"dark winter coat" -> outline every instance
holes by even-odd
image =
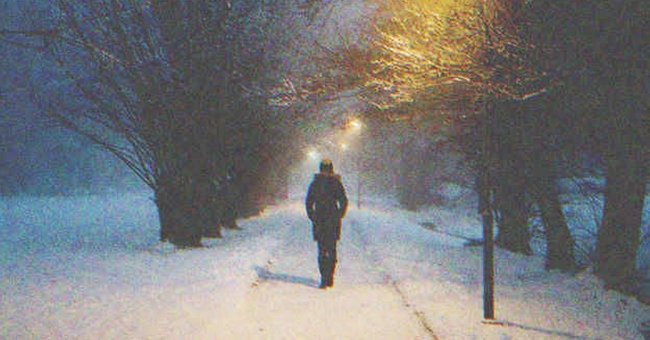
[[[332,241],[340,239],[341,229],[341,220],[344,216],[347,210],[348,201],[339,175],[324,173],[320,173],[315,175],[309,187],[306,202],[306,210],[309,218],[313,223],[313,236],[315,241]]]

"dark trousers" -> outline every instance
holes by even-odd
[[[321,276],[321,282],[331,286],[333,283],[333,278],[336,267],[337,259],[337,249],[336,251],[337,241],[335,240],[328,240],[326,241],[318,241],[318,257],[319,269]]]

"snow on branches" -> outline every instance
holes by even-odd
[[[474,0],[380,0],[375,29],[376,39],[373,43],[374,55],[371,72],[365,84],[370,91],[369,96],[377,107],[384,109],[416,101],[425,107],[456,102],[475,103],[488,96],[509,99],[524,99],[538,91],[533,85],[541,75],[527,62],[526,55],[531,47],[522,37],[519,24],[520,1]]]

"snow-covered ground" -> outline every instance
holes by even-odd
[[[444,233],[477,237],[480,229],[477,217],[469,210],[436,207],[417,213],[401,211],[384,202],[359,210],[352,208],[343,224],[344,231],[339,250],[339,268],[334,289],[318,290],[318,272],[309,224],[299,200],[268,209],[262,215],[240,222],[243,231],[227,231],[223,240],[208,240],[204,249],[180,250],[158,242],[157,212],[147,193],[96,197],[20,198],[0,199],[0,338],[109,339],[169,338],[176,339],[533,339],[558,338],[640,339],[639,325],[650,318],[650,308],[617,293],[606,292],[594,277],[586,272],[576,276],[544,272],[542,258],[519,256],[497,250],[496,316],[504,325],[482,324],[481,248],[464,246],[465,240]],[[418,223],[432,222],[438,232],[431,232]]]

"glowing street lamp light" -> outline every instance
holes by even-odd
[[[320,156],[317,150],[313,149],[312,149],[308,151],[307,154],[308,157],[313,160],[317,160],[319,157]]]
[[[348,122],[348,127],[353,131],[357,132],[361,130],[363,126],[363,125],[360,119],[356,118],[354,118]]]

